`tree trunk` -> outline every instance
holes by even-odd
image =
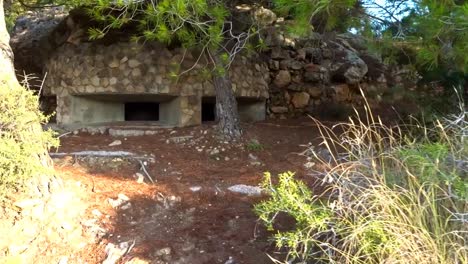
[[[216,96],[216,113],[218,121],[218,127],[219,131],[224,138],[228,140],[236,140],[240,138],[242,134],[242,130],[241,129],[237,103],[234,92],[232,88],[232,84],[230,79],[229,79],[227,71],[222,75],[215,74],[213,77],[213,82],[215,90]],[[218,54],[213,56],[215,61],[216,66],[221,67],[225,67]]]
[[[10,38],[6,26],[5,20],[4,5],[3,0],[0,0],[0,65],[1,69],[0,81],[4,83],[6,82],[8,83],[13,82],[17,82],[13,64],[13,53],[9,44]]]

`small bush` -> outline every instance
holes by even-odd
[[[258,140],[254,139],[250,140],[246,145],[246,149],[249,151],[260,151],[264,150],[264,145],[261,144]]]
[[[58,142],[51,131],[43,132],[40,124],[47,121],[47,117],[42,114],[38,109],[38,98],[30,91],[18,85],[14,82],[0,81],[0,198],[4,196],[7,191],[20,188],[24,185],[25,181],[35,176],[52,173],[47,165],[48,158],[47,150],[52,146],[56,146]]]
[[[286,213],[295,220],[295,230],[277,231],[275,238],[277,246],[289,249],[288,259],[309,260],[319,263],[447,263],[468,263],[468,216],[468,192],[467,157],[468,113],[461,107],[462,113],[436,122],[432,128],[416,126],[422,134],[408,134],[399,127],[387,127],[369,112],[359,120],[354,120],[338,125],[344,133],[338,134],[316,121],[322,133],[322,146],[335,155],[330,159],[325,159],[315,150],[308,151],[324,171],[318,174],[327,188],[327,197],[316,196],[300,181],[294,179],[292,173],[282,174],[275,180],[267,173],[263,185],[271,198],[255,206],[255,211],[268,228],[273,229],[276,217],[281,213]]]

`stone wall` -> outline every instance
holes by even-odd
[[[333,105],[344,106],[358,105],[364,102],[360,92],[361,88],[367,94],[377,95],[386,91],[391,80],[389,71],[378,57],[369,52],[364,41],[355,35],[347,34],[326,36],[314,33],[310,38],[299,40],[290,39],[273,27],[267,37],[267,44],[270,48],[267,54],[269,59],[268,64],[270,74],[268,112],[270,118],[280,117],[297,116],[305,113],[314,114],[332,109]]]
[[[63,124],[117,121],[123,121],[121,117],[98,114],[106,110],[117,114],[120,110],[115,108],[116,102],[141,101],[151,100],[163,103],[161,109],[161,118],[170,124],[183,126],[201,123],[200,117],[201,97],[215,97],[214,88],[208,76],[202,72],[210,67],[202,58],[197,62],[199,56],[193,52],[178,48],[171,50],[161,44],[153,43],[143,45],[127,42],[120,42],[109,46],[92,43],[82,43],[78,45],[66,44],[60,47],[48,61],[45,68],[47,75],[44,87],[44,95],[57,95],[57,122]],[[268,84],[265,80],[269,78],[268,67],[254,58],[250,58],[239,56],[232,64],[229,74],[231,78],[236,97],[252,99],[252,103],[244,106],[249,107],[262,104],[264,113],[265,101],[268,97]],[[104,104],[97,106],[97,102],[107,102],[108,107]],[[180,107],[180,111],[175,111],[175,107]],[[264,115],[256,118],[263,119]],[[93,117],[87,119],[83,116]]]

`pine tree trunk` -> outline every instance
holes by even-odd
[[[240,138],[242,134],[242,130],[241,129],[237,103],[233,89],[231,81],[226,72],[226,74],[220,76],[216,74],[213,76],[213,80],[216,96],[216,113],[218,121],[218,128],[221,136],[228,140],[236,140]],[[218,55],[214,55],[215,62],[218,67],[224,67],[222,62]]]
[[[8,81],[8,82],[17,82],[14,70],[13,61],[13,53],[9,44],[10,38],[6,26],[5,20],[4,5],[3,0],[0,0],[0,64],[1,70],[0,81],[4,83]]]

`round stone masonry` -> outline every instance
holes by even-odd
[[[153,43],[142,45],[126,42],[106,46],[90,43],[85,43],[78,46],[68,44],[61,46],[46,64],[47,77],[44,86],[45,94],[61,96],[56,91],[67,89],[71,95],[118,94],[162,94],[174,96],[182,95],[187,96],[196,95],[215,96],[214,89],[210,83],[197,75],[199,70],[204,67],[193,67],[196,63],[198,58],[194,57],[191,53],[179,48],[171,50],[159,43]],[[257,97],[259,99],[264,99],[268,97],[268,83],[264,78],[269,69],[264,65],[240,56],[233,63],[229,70],[232,83],[237,88],[235,92],[237,96]],[[174,77],[175,69],[184,74]]]
[[[127,42],[121,42],[106,46],[95,43],[84,43],[77,45],[66,44],[58,48],[54,55],[50,57],[46,65],[47,78],[44,84],[45,94],[57,96],[57,123],[64,125],[72,125],[122,121],[126,121],[126,104],[132,102],[150,102],[158,104],[158,113],[160,122],[170,125],[184,126],[201,124],[202,97],[215,97],[215,91],[211,81],[200,73],[205,66],[210,67],[202,58],[197,58],[189,51],[179,48],[170,50],[162,44],[150,43],[143,45]],[[265,102],[268,97],[268,82],[263,77],[269,75],[267,65],[246,57],[238,56],[229,69],[233,89],[237,97],[242,97],[239,102],[240,115],[249,120],[263,120],[265,116]]]

